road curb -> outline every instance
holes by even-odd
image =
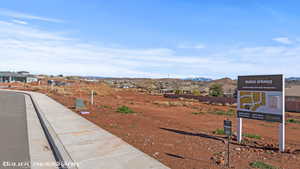
[[[27,120],[28,139],[31,169],[41,169],[39,168],[48,169],[56,169],[58,168],[54,165],[56,162],[47,139],[45,135],[39,120],[36,112],[33,106],[33,104],[29,96],[25,95],[26,112]]]
[[[55,160],[60,164],[59,169],[77,169],[77,167],[76,166],[70,167],[63,165],[66,164],[70,164],[74,163],[73,161],[64,147],[62,143],[59,139],[57,135],[53,129],[51,125],[46,118],[43,112],[40,108],[37,102],[33,96],[29,93],[25,92],[19,92],[29,96],[37,113],[39,119],[45,135],[52,150]]]
[[[27,97],[25,96],[29,97],[35,112],[42,128],[44,136],[45,136],[52,151],[56,163],[59,164],[58,167],[60,169],[79,169],[75,166],[77,165],[71,165],[75,163],[74,162],[64,147],[62,143],[53,129],[51,125],[46,118],[43,112],[40,108],[36,100],[32,95],[33,92],[22,91],[14,90],[6,90],[0,89],[0,90],[5,91],[13,92],[17,93],[24,94],[25,98]],[[68,166],[63,164],[72,164]]]
[[[77,168],[80,169],[169,169],[169,168],[157,160],[132,146],[127,143],[120,138],[103,129],[62,105],[44,94],[32,92],[21,92],[24,93],[30,94],[34,102],[36,102],[36,109],[40,112],[41,118],[45,121],[45,125],[54,139],[53,141],[57,147],[61,154],[62,159],[66,162],[75,162],[72,164],[78,164]]]

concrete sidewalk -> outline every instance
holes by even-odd
[[[167,169],[168,167],[135,148],[122,140],[85,119],[47,96],[43,94],[32,92],[25,92],[30,94],[33,98],[48,124],[50,131],[54,136],[59,149],[61,151],[65,161],[70,163],[73,162],[77,164],[79,169]]]

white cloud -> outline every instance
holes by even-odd
[[[29,23],[26,22],[21,20],[13,19],[12,22],[19,24],[25,25]]]
[[[179,46],[178,44],[178,48],[185,49],[202,49],[207,47],[203,44],[180,44]]]
[[[19,19],[36,20],[48,22],[53,22],[58,23],[63,22],[62,20],[58,19],[51,18],[38,16],[33,15],[19,12],[9,10],[5,9],[0,9],[0,15],[5,16],[12,17],[18,19]]]
[[[292,44],[293,42],[287,37],[277,37],[279,38],[275,38],[271,39],[273,40],[280,43],[285,44]]]
[[[240,74],[263,74],[282,73],[295,76],[300,75],[294,72],[300,72],[300,68],[297,64],[300,59],[300,46],[267,46],[241,47],[233,49],[229,48],[221,51],[213,51],[204,56],[198,55],[193,56],[179,55],[174,50],[166,48],[150,48],[138,49],[122,47],[114,47],[96,44],[84,43],[79,40],[75,40],[62,34],[34,28],[29,25],[22,25],[8,22],[0,21],[0,70],[27,70],[36,73],[76,75],[93,75],[104,76],[127,77],[167,77],[169,73],[173,77],[207,76],[212,77],[221,77],[228,76],[235,77]]]
[[[0,33],[1,31],[0,37],[1,39],[6,38],[11,38],[11,37],[19,39],[34,39],[53,40],[70,40],[70,38],[67,38],[59,34],[62,34],[60,33],[56,33],[39,30],[26,25],[15,24],[10,22],[0,21]]]

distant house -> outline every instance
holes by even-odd
[[[29,72],[27,71],[19,71],[16,73],[24,75],[29,75]]]
[[[23,82],[27,83],[36,82],[38,81],[38,78],[33,75],[30,75],[29,72],[25,71],[15,72],[4,71],[0,71],[0,83],[7,82],[7,83],[14,82]]]
[[[285,90],[286,101],[300,101],[300,85],[292,85],[294,86],[287,87]]]
[[[174,89],[170,88],[165,88],[167,89],[161,89],[160,88],[159,93],[166,94],[170,94],[174,93]]]

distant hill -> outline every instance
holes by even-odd
[[[198,77],[194,78],[186,78],[182,80],[190,80],[195,81],[208,82],[213,80],[209,78],[207,78],[201,77]]]
[[[300,84],[300,77],[290,77],[285,79],[287,89],[288,88],[289,88],[296,85],[299,86]]]
[[[96,76],[82,76],[82,78],[91,79],[108,79],[112,77],[108,77]]]
[[[217,79],[210,82],[209,82],[208,86],[212,86],[211,85],[216,83],[218,84],[221,84],[225,93],[230,93],[234,92],[237,86],[237,81],[235,80],[230,79],[232,78],[226,78],[228,77],[225,78]]]
[[[231,85],[236,86],[237,84],[237,80],[233,80],[230,78],[220,78],[222,79],[218,79],[210,81],[211,82],[208,84],[212,84],[216,83],[224,85]]]
[[[300,77],[290,77],[285,79],[288,81],[300,81]]]

